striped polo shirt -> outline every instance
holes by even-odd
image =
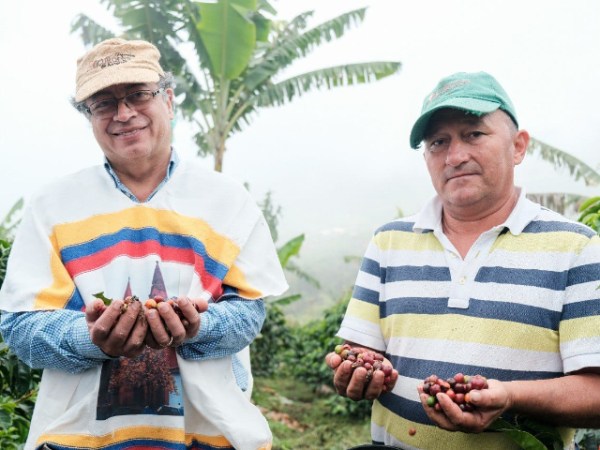
[[[500,433],[486,432],[479,434],[450,433],[433,426],[420,404],[416,387],[429,375],[434,374],[447,378],[459,372],[507,381],[553,378],[586,367],[600,367],[600,240],[593,230],[529,201],[522,192],[512,213],[504,223],[481,235],[463,259],[441,230],[441,201],[436,197],[419,214],[391,222],[376,230],[364,257],[347,311],[337,336],[385,352],[400,374],[394,390],[375,401],[372,416],[372,435],[374,442],[397,445],[407,449],[508,449],[516,447]],[[412,436],[408,434],[409,427],[418,432]]]

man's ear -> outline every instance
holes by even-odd
[[[520,130],[515,134],[513,142],[515,151],[513,159],[515,165],[520,164],[523,160],[525,156],[528,146],[530,138],[529,133],[524,130]]]
[[[165,91],[168,97],[168,98],[167,102],[170,114],[169,113],[169,118],[172,120],[174,117],[174,91],[171,87],[165,90]]]

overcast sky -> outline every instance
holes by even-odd
[[[276,0],[272,2],[283,19],[314,8],[316,23],[357,7],[369,6],[365,22],[334,43],[326,44],[291,69],[291,74],[340,63],[376,60],[402,61],[400,74],[370,85],[311,93],[286,106],[261,111],[249,128],[230,139],[223,172],[249,183],[253,195],[259,200],[269,189],[283,209],[281,229],[284,238],[299,233],[359,233],[372,230],[395,216],[399,207],[406,214],[414,212],[433,194],[420,152],[409,149],[408,133],[420,110],[422,100],[442,76],[458,71],[489,71],[502,83],[514,102],[521,126],[539,139],[567,151],[597,168],[600,158],[596,143],[600,142],[600,2],[593,0],[487,0],[424,0],[416,1],[380,0]],[[0,221],[18,198],[27,198],[54,178],[102,161],[88,122],[71,108],[68,101],[74,90],[75,60],[85,51],[78,36],[69,34],[70,21],[82,10],[108,23],[103,10],[94,0],[24,1],[2,3],[0,14],[0,54],[3,60],[0,75]],[[554,172],[547,163],[528,159],[517,170],[517,182],[530,192],[565,191],[591,195],[600,191],[570,181],[568,174]],[[183,158],[196,157],[188,127],[180,120],[176,126],[175,145]]]

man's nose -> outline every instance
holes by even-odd
[[[447,150],[446,157],[446,165],[453,167],[456,167],[469,160],[470,156],[469,150],[466,144],[458,140],[452,140],[449,145]]]
[[[136,114],[136,110],[128,105],[124,98],[117,100],[116,110],[115,113],[114,120],[124,122]]]

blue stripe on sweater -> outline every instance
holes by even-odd
[[[76,259],[89,256],[123,242],[142,243],[148,241],[157,241],[161,246],[182,249],[191,249],[204,260],[204,264],[207,271],[214,276],[223,279],[228,270],[226,266],[208,255],[205,245],[200,241],[192,236],[164,233],[159,232],[156,228],[150,227],[140,229],[124,228],[114,233],[101,236],[90,241],[76,245],[66,247],[61,250],[61,260],[66,264]]]

